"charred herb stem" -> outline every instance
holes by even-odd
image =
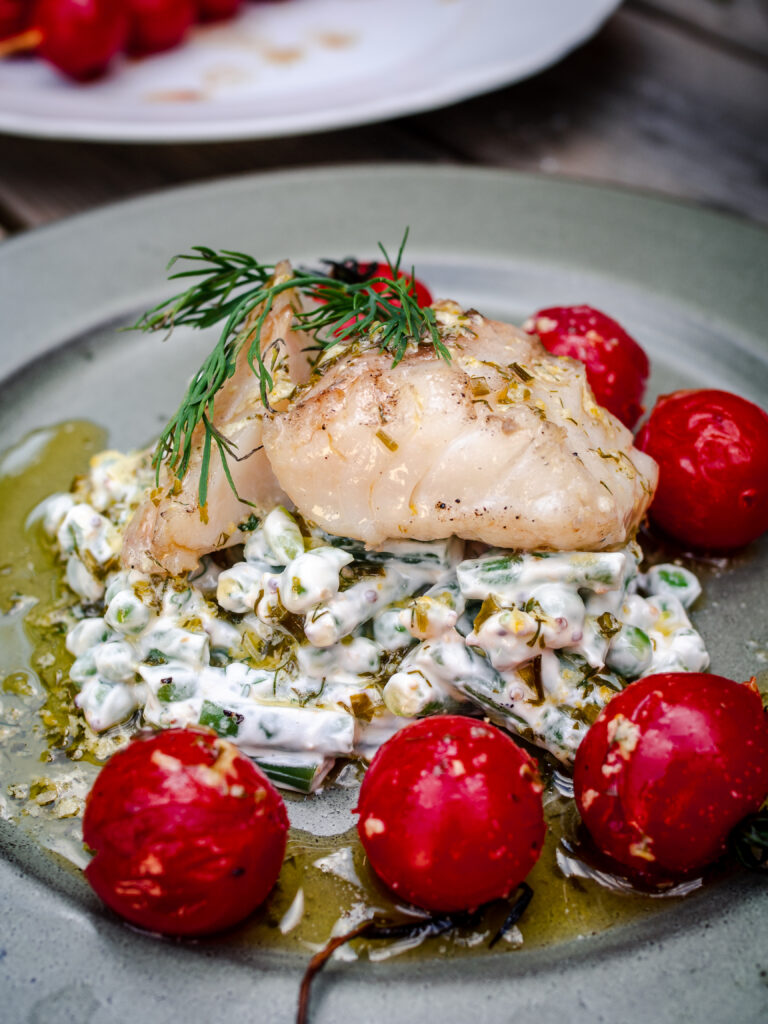
[[[507,935],[511,928],[516,925],[529,905],[533,897],[533,890],[527,883],[523,882],[518,888],[518,895],[502,925],[489,943],[489,948],[493,948],[499,941]]]
[[[373,922],[367,921],[351,931],[331,939],[326,946],[312,957],[304,974],[300,988],[296,1024],[307,1024],[308,1018],[310,991],[312,982],[317,973],[322,969],[333,954],[338,948],[355,938],[363,935]]]
[[[752,870],[764,872],[768,870],[768,807],[763,810],[744,819],[731,833],[729,839],[729,848],[743,865]]]
[[[308,1019],[310,992],[312,981],[338,948],[350,941],[359,938],[386,940],[415,937],[426,938],[439,936],[458,927],[471,927],[477,925],[490,904],[485,904],[472,911],[463,911],[434,915],[410,921],[393,921],[379,917],[375,917],[360,924],[345,934],[331,938],[326,946],[312,957],[305,972],[300,989],[296,1024],[307,1024]],[[514,901],[504,922],[489,944],[490,949],[517,923],[533,898],[533,889],[524,881],[514,893]]]

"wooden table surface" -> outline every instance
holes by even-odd
[[[439,110],[375,125],[271,141],[159,146],[61,142],[0,136],[0,235],[16,233],[113,200],[179,183],[265,169],[386,160],[423,161],[503,167],[637,187],[727,210],[768,225],[768,0],[627,0],[596,37],[557,65],[528,81]]]

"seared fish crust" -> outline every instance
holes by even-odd
[[[514,327],[471,313],[464,322],[465,329],[451,346],[452,363],[441,360],[430,346],[414,347],[395,368],[390,355],[369,349],[340,358],[317,381],[301,390],[285,411],[264,417],[263,441],[274,475],[302,514],[330,532],[378,546],[391,539],[435,540],[453,535],[495,546],[527,550],[597,550],[622,544],[635,531],[651,499],[657,480],[657,464],[633,447],[631,434],[618,420],[595,403],[582,363],[550,355],[537,340]]]

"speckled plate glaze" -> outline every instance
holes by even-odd
[[[591,36],[618,4],[617,0],[427,0],[264,0],[244,5],[238,18],[223,24],[197,27],[183,47],[141,60],[118,59],[106,79],[84,85],[70,83],[41,61],[24,59],[0,62],[0,131],[45,137],[154,142],[219,140],[284,136],[371,122],[437,107],[517,81],[550,65]]]
[[[768,345],[765,340],[768,235],[758,228],[695,208],[625,192],[497,172],[418,166],[388,166],[274,174],[181,189],[110,207],[0,245],[0,304],[4,322],[0,345],[0,437],[9,445],[40,424],[85,416],[109,424],[115,446],[143,443],[173,402],[201,352],[132,335],[114,335],[114,328],[168,294],[162,271],[169,255],[199,243],[310,262],[322,255],[370,254],[377,239],[396,247],[403,224],[411,227],[408,257],[436,292],[518,322],[543,304],[585,301],[609,309],[643,342],[653,362],[652,392],[680,386],[722,385],[765,405],[768,398]],[[744,873],[647,919],[553,947],[464,960],[336,964],[316,983],[312,1024],[439,1021],[462,1024],[472,1019],[521,1024],[592,1024],[603,1019],[635,1024],[699,1021],[757,1024],[768,1010],[768,891],[764,880]],[[9,821],[0,821],[0,982],[4,1020],[134,1022],[249,1020],[285,1024],[293,1020],[303,958],[210,941],[177,945],[134,932],[106,914],[75,869],[42,849]],[[766,539],[708,582],[705,604],[695,619],[713,653],[713,670],[741,678],[766,669]],[[328,794],[290,804],[295,822],[327,834],[347,827],[349,803]]]

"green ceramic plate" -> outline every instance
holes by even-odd
[[[699,209],[625,192],[497,172],[414,166],[333,169],[257,176],[177,190],[101,210],[0,245],[0,379],[0,435],[8,446],[39,425],[82,416],[109,425],[115,446],[139,445],[151,436],[198,360],[201,350],[114,332],[114,327],[167,294],[162,271],[169,256],[199,242],[311,263],[319,257],[371,253],[377,239],[396,248],[404,224],[412,228],[408,255],[437,293],[514,321],[547,304],[585,302],[606,308],[640,339],[654,363],[653,392],[680,386],[720,386],[768,404],[768,345],[765,340],[768,236],[760,229]],[[553,947],[469,960],[335,964],[316,986],[313,1024],[424,1021],[464,1024],[469,1020],[588,1024],[595,1022],[764,1021],[768,1012],[768,892],[764,880],[743,874],[650,918]],[[4,1020],[39,1022],[259,1021],[292,1022],[303,957],[206,942],[178,945],[137,934],[105,914],[79,875],[9,822],[0,821],[0,982]],[[767,546],[764,541],[711,577],[697,622],[713,653],[713,670],[743,678],[766,669],[768,641]],[[337,812],[320,801],[292,806],[311,825]]]

